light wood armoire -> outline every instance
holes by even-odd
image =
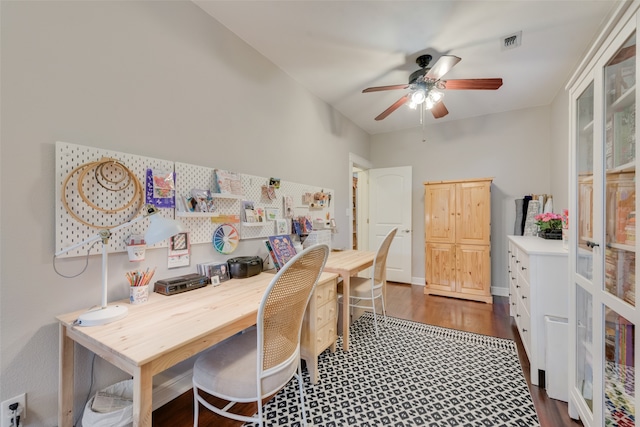
[[[467,299],[492,303],[491,288],[491,266],[490,249],[491,211],[490,194],[492,178],[484,179],[425,182],[425,277],[426,281],[425,294],[430,294]]]

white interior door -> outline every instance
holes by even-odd
[[[389,250],[387,262],[387,280],[404,283],[411,283],[411,263],[412,257],[411,252],[412,244],[411,240],[412,210],[411,190],[412,186],[412,166],[389,168],[369,169],[369,213],[370,217],[369,238],[369,250],[376,250],[390,230],[397,226],[398,230]]]

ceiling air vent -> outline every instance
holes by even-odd
[[[520,46],[522,37],[522,31],[520,31],[507,36],[506,36],[501,39],[501,50],[508,50],[516,48]]]

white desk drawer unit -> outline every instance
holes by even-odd
[[[303,320],[303,324],[301,336],[301,357],[306,361],[312,383],[317,383],[318,379],[318,355],[329,347],[333,353],[335,350],[335,342],[337,338],[337,275],[332,273],[323,273],[310,300]]]
[[[538,237],[524,236],[508,236],[508,272],[510,292],[510,313],[514,318],[526,353],[529,359],[531,384],[540,385],[541,372],[545,370],[546,339],[544,319],[546,315],[564,318],[568,318],[568,252],[563,249],[561,240],[546,240]],[[569,358],[567,354],[562,360]]]

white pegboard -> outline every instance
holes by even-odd
[[[93,181],[87,180],[89,184],[82,187],[89,200],[107,213],[90,207],[80,196],[72,179],[67,182],[66,189],[61,189],[70,173],[84,164],[94,162],[106,157],[115,159],[132,172],[140,182],[144,193],[147,169],[170,171],[175,171],[175,197],[189,196],[192,189],[206,189],[212,192],[216,209],[214,213],[177,212],[173,209],[160,208],[160,215],[180,220],[189,231],[191,244],[211,243],[214,231],[220,223],[220,216],[234,215],[241,218],[242,200],[254,201],[254,207],[273,208],[278,210],[280,218],[284,218],[284,196],[291,196],[294,204],[293,208],[294,216],[310,215],[312,219],[333,217],[333,206],[329,205],[321,208],[311,208],[303,200],[304,194],[323,191],[332,195],[334,190],[281,180],[279,189],[275,189],[275,198],[272,200],[262,194],[262,187],[269,184],[269,178],[241,174],[243,195],[239,196],[215,194],[215,168],[180,163],[61,142],[56,142],[56,252],[96,235],[101,229],[113,227],[137,217],[140,203],[133,203],[130,208],[115,212],[127,204],[133,194],[132,190],[119,192],[109,191]],[[241,239],[265,238],[275,234],[275,221],[268,221],[260,225],[229,221],[222,221],[232,223],[240,233]],[[108,246],[108,252],[126,252],[125,238],[132,234],[143,234],[149,224],[147,219],[113,233]],[[64,257],[85,255],[88,247],[81,247],[59,256]],[[88,226],[79,221],[69,213],[62,202],[63,195],[76,216],[95,226]],[[101,252],[100,244],[91,249],[93,255]],[[166,240],[151,247],[163,247],[168,245]],[[90,179],[92,171],[85,174]]]
[[[56,228],[55,251],[58,252],[95,235],[102,229],[112,228],[135,218],[144,203],[145,179],[147,168],[173,170],[173,162],[62,142],[56,142]],[[133,182],[121,191],[111,191],[98,183],[94,170],[78,168],[85,164],[98,161],[106,157],[115,159],[134,174],[142,187],[142,201],[137,200],[127,207],[134,194]],[[132,234],[143,234],[149,224],[147,219],[114,232],[109,241],[108,252],[126,252],[125,238]],[[60,257],[84,256],[89,248],[90,244],[81,247],[60,255]],[[77,178],[84,172],[85,177],[82,181],[82,190],[89,203],[81,198]],[[160,209],[159,215],[173,219],[174,209]],[[116,168],[106,170],[118,179],[121,171]],[[91,249],[91,254],[101,253],[101,245],[97,244]],[[164,241],[151,247],[165,247],[168,242]],[[69,213],[63,202],[63,196],[67,204],[74,214]],[[74,215],[83,221],[92,225],[82,224]],[[68,175],[78,169],[70,178]],[[66,181],[66,188],[61,187]]]
[[[182,222],[189,230],[191,244],[208,243],[212,242],[213,233],[220,223],[217,216],[222,215],[234,215],[238,216],[241,208],[240,197],[214,194],[215,184],[215,169],[213,168],[175,162],[176,182],[176,196],[190,196],[193,189],[201,189],[208,190],[213,194],[215,210],[212,214],[202,213],[186,213],[176,212],[176,218]],[[240,233],[239,224],[231,221],[227,221],[237,228]]]
[[[279,218],[284,218],[284,196],[291,196],[294,204],[294,217],[310,215],[312,220],[318,218],[329,219],[326,217],[334,218],[333,206],[329,203],[329,205],[322,208],[310,208],[309,205],[303,202],[304,193],[314,193],[322,191],[333,195],[333,190],[319,187],[280,180],[280,188],[275,189],[275,199],[271,200],[263,195],[262,187],[269,184],[270,178],[261,177],[249,175],[242,175],[242,180],[244,195],[244,200],[249,200],[254,202],[254,207],[274,208],[279,210]],[[242,239],[261,238],[265,238],[275,234],[275,221],[267,221],[264,225],[253,225],[242,224],[240,233]]]
[[[215,210],[212,214],[200,213],[176,213],[176,217],[190,230],[191,244],[208,243],[212,241],[213,234],[219,223],[215,215],[234,215],[241,218],[242,201],[254,201],[254,207],[274,208],[279,210],[280,218],[284,218],[283,196],[288,195],[294,199],[294,216],[304,216],[311,213],[312,219],[319,218],[333,217],[333,209],[331,205],[318,209],[314,209],[303,203],[303,197],[305,193],[313,193],[321,191],[333,193],[333,190],[285,181],[280,181],[280,188],[275,190],[276,197],[272,200],[263,196],[262,187],[269,184],[269,178],[240,174],[243,192],[241,196],[215,194],[215,168],[179,163],[175,163],[176,181],[176,196],[190,196],[193,189],[202,189],[211,191],[214,198]],[[275,221],[267,221],[261,224],[236,222],[230,222],[238,231],[242,240],[268,237],[275,234]]]

